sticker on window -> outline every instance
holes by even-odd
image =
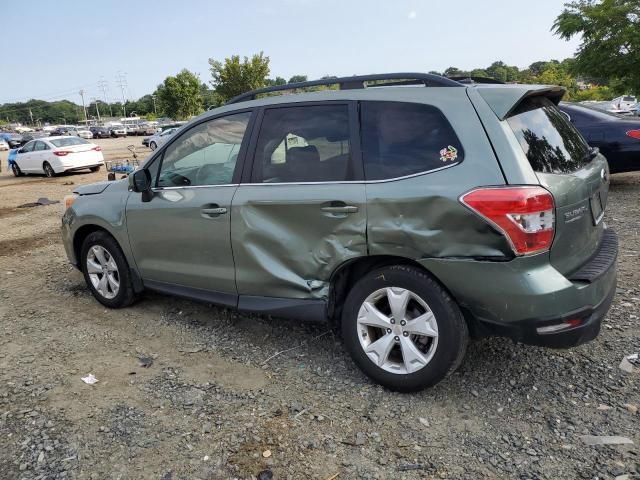
[[[440,160],[443,162],[454,161],[457,159],[458,153],[457,149],[450,145],[440,150]]]

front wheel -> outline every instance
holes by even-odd
[[[157,144],[153,141],[149,143],[149,147],[153,152],[157,148]]]
[[[434,385],[451,373],[460,365],[465,354],[469,335],[466,323],[458,307],[448,293],[426,272],[411,266],[397,265],[374,270],[359,280],[349,292],[343,309],[342,330],[345,346],[360,369],[376,382],[392,390],[404,392],[417,391]]]
[[[81,264],[86,283],[95,298],[104,305],[110,308],[120,308],[130,305],[135,299],[129,266],[116,240],[110,235],[103,231],[98,231],[87,236],[83,243],[81,251]]]
[[[12,163],[12,167],[11,165],[12,171],[15,177],[19,177],[24,175],[16,163]]]
[[[48,178],[51,178],[55,176],[56,174],[52,167],[51,166],[48,162],[45,162],[43,165],[43,170],[45,174]]]
[[[101,167],[99,166],[93,166],[95,167],[90,167],[90,171],[93,173],[97,172],[99,171]]]

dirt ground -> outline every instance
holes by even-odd
[[[336,335],[321,326],[241,314],[229,310],[149,293],[129,309],[108,311],[91,297],[80,274],[68,264],[59,235],[61,205],[17,208],[40,197],[60,200],[77,185],[106,179],[106,172],[69,174],[49,179],[37,176],[15,179],[6,169],[6,152],[1,153],[0,185],[0,478],[5,479],[288,479],[573,479],[640,479],[640,375],[617,368],[623,356],[640,351],[639,309],[640,305],[640,174],[613,175],[606,220],[620,235],[619,289],[600,336],[593,342],[571,350],[557,351],[525,346],[498,337],[472,342],[461,370],[431,390],[409,395],[391,393],[371,383],[353,366]],[[617,435],[630,438],[635,444],[589,447],[580,440],[581,435]],[[100,140],[107,159],[127,156],[126,146],[142,138]],[[80,379],[91,372],[100,380],[89,386]]]

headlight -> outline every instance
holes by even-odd
[[[77,194],[69,194],[64,197],[63,202],[63,213],[67,211],[68,208],[72,206],[78,196]]]

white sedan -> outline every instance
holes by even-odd
[[[104,164],[104,160],[101,147],[76,136],[54,136],[30,141],[17,151],[17,155],[11,166],[15,176],[32,173],[39,174],[45,174],[48,178],[63,172],[85,169],[89,169],[93,172],[98,171]]]

